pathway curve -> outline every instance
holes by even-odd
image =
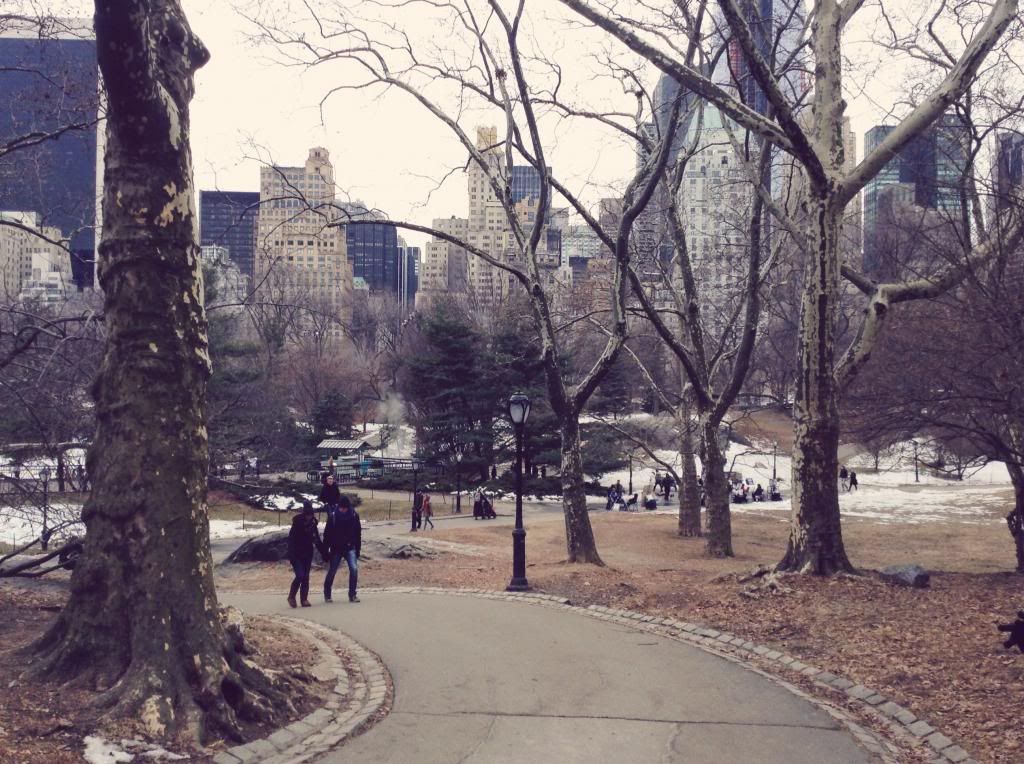
[[[367,591],[359,604],[339,602],[291,612],[281,595],[224,593],[222,599],[247,611],[296,615],[343,631],[378,653],[392,674],[395,690],[394,706],[388,718],[319,761],[327,762],[466,763],[478,764],[568,762],[686,762],[794,764],[848,764],[877,761],[848,732],[823,711],[763,677],[690,645],[577,613],[516,602],[460,596]]]

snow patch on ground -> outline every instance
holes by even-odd
[[[117,745],[97,736],[88,736],[84,738],[85,747],[83,757],[88,764],[113,764],[117,762],[132,762],[136,756],[125,751]]]
[[[912,459],[894,460],[875,473],[870,456],[863,455],[849,460],[847,464],[858,472],[859,491],[839,493],[841,517],[884,523],[913,524],[936,521],[969,524],[1003,523],[1002,515],[1012,508],[1011,483],[1004,463],[993,462],[962,481],[945,479],[917,470],[920,482],[916,483]],[[727,468],[767,488],[774,471],[784,497],[784,501],[732,504],[732,511],[740,514],[749,513],[786,518],[790,511],[791,488],[789,482],[791,463],[789,454],[773,453],[772,444],[756,443],[750,447],[731,442],[727,454]],[[653,492],[653,479],[656,470],[664,474],[664,469],[648,457],[637,455],[633,461],[633,491],[642,497]],[[602,475],[601,484],[611,485],[617,480],[628,490],[629,469]],[[677,494],[673,493],[671,503],[666,505],[659,495],[657,509],[651,514],[678,514]],[[681,466],[679,455],[671,451],[655,451],[658,458],[672,465],[678,474]],[[604,506],[604,498],[588,497],[588,504]]]
[[[278,511],[289,511],[301,509],[303,499],[313,502],[318,502],[318,497],[314,494],[304,494],[298,494],[303,498],[298,500],[295,497],[281,494],[257,495],[250,497],[250,501],[259,505],[262,509]]]
[[[248,537],[261,535],[277,529],[277,526],[265,522],[248,520],[244,521],[244,528],[242,521],[216,520],[210,520],[210,540],[218,539]]]
[[[115,764],[119,762],[133,762],[137,757],[152,761],[182,761],[190,759],[188,755],[174,753],[153,744],[138,740],[128,740],[124,739],[117,743],[110,742],[99,736],[88,736],[83,739],[85,746],[83,757],[88,764]]]

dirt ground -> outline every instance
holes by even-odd
[[[802,660],[878,690],[931,722],[984,762],[1024,762],[1024,730],[1019,723],[1019,701],[1024,683],[1024,655],[1004,650],[995,624],[1009,622],[1024,603],[1024,579],[1012,573],[1012,548],[1007,531],[996,522],[986,525],[946,524],[890,525],[851,521],[844,526],[848,552],[865,575],[824,580],[790,575],[782,581],[792,592],[753,600],[741,595],[737,575],[777,561],[784,552],[788,526],[782,518],[733,515],[736,558],[721,561],[704,557],[702,540],[678,538],[673,516],[594,512],[591,516],[605,568],[564,564],[564,527],[558,515],[528,522],[528,577],[535,590],[567,596],[577,603],[621,607],[706,624],[788,652]],[[484,549],[483,556],[448,554],[425,560],[369,560],[362,564],[360,579],[365,586],[419,585],[503,589],[510,574],[510,528],[485,525],[446,530],[441,522],[433,537]],[[219,585],[227,588],[283,589],[290,577],[285,565],[264,564],[233,571]],[[933,572],[930,589],[910,589],[886,584],[870,571],[901,563],[916,563]]]
[[[61,608],[66,597],[66,590],[59,585],[24,586],[9,582],[0,589],[0,666],[0,759],[5,764],[67,764],[82,762],[85,736],[99,735],[110,741],[141,739],[142,735],[131,724],[121,721],[110,723],[97,718],[97,710],[90,704],[96,693],[81,688],[61,687],[25,682],[20,677],[27,657],[22,649],[44,632]],[[306,672],[319,661],[316,645],[304,638],[297,639],[294,632],[264,619],[247,619],[245,623],[246,642],[252,652],[251,659],[264,668],[287,673],[295,679],[296,692],[290,697],[297,710],[288,721],[299,718],[319,708],[332,684],[316,680]],[[206,761],[211,757],[188,752],[191,761]],[[266,731],[254,728],[246,731],[259,738]]]

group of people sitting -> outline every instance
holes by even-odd
[[[735,503],[744,503],[749,501],[758,502],[769,500],[774,501],[780,501],[782,497],[775,479],[770,480],[767,495],[763,487],[759,482],[753,489],[751,488],[754,484],[752,479],[737,479],[732,484],[732,498]]]
[[[606,497],[606,511],[610,511],[617,508],[621,511],[628,511],[632,508],[635,508],[638,500],[638,495],[635,493],[627,499],[621,482],[617,481],[614,485],[609,488]]]

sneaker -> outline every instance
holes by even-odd
[[[311,607],[311,603],[307,600],[302,600],[301,602],[301,606],[304,607]]]
[[[357,603],[361,601],[357,595],[353,595],[349,597],[349,601],[355,603]]]
[[[287,601],[291,608],[296,608],[297,604],[296,599],[292,596],[287,597]]]
[[[332,596],[325,595],[324,600],[325,603],[332,603],[333,601],[331,597]]]

